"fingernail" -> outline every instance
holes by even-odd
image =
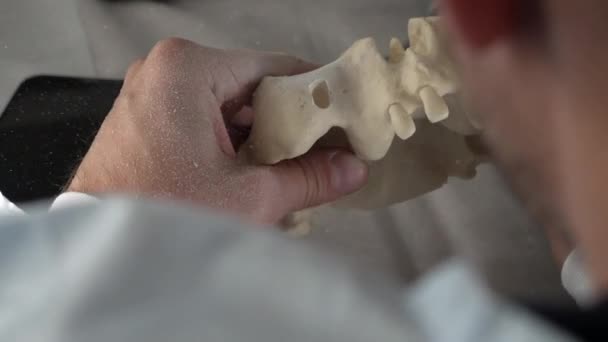
[[[330,157],[331,177],[331,184],[334,189],[340,193],[347,194],[357,190],[363,186],[367,178],[367,165],[350,153],[342,152],[338,152]]]

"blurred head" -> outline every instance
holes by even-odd
[[[441,10],[457,56],[470,100],[480,114],[486,142],[496,160],[528,207],[547,226],[562,226],[572,232],[583,246],[602,245],[608,236],[602,226],[608,225],[608,210],[603,208],[608,196],[608,154],[605,150],[608,142],[608,0],[442,0]]]

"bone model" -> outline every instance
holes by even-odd
[[[479,159],[468,147],[465,136],[478,133],[478,126],[459,105],[449,104],[446,95],[458,93],[459,84],[454,65],[441,37],[438,17],[411,19],[408,26],[410,46],[406,51],[398,39],[391,39],[388,61],[379,52],[373,39],[368,38],[358,41],[336,61],[310,73],[286,77],[268,77],[263,80],[255,94],[253,105],[255,120],[248,142],[249,153],[258,163],[271,164],[303,155],[315,145],[347,146],[370,165],[370,176],[367,186],[336,205],[353,208],[372,209],[404,201],[441,187],[450,175],[466,178],[473,176]],[[339,134],[331,128],[339,128],[343,132]],[[401,139],[394,142],[395,135]]]

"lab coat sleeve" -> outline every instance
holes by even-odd
[[[242,341],[257,342],[292,341],[387,341],[455,342],[474,341],[569,341],[571,340],[523,313],[497,300],[467,268],[456,264],[448,264],[409,290],[389,275],[359,268],[326,252],[304,240],[292,240],[268,229],[244,226],[239,222],[195,209],[185,209],[172,204],[156,204],[117,199],[102,201],[95,205],[57,210],[50,213],[16,216],[0,221],[0,341],[90,342],[127,341],[131,342],[182,341]]]
[[[16,215],[23,214],[23,211],[16,206],[10,201],[0,192],[0,217],[6,215]]]
[[[95,197],[88,194],[76,192],[66,192],[58,196],[53,202],[49,210],[52,211],[81,206],[97,203],[98,199]]]
[[[561,280],[564,287],[580,306],[589,306],[595,303],[595,294],[588,275],[584,267],[580,253],[575,250],[569,256],[563,266],[561,272]],[[49,211],[59,210],[91,204],[95,204],[100,200],[95,197],[87,194],[74,192],[68,192],[62,194],[55,199],[50,207]],[[0,217],[4,215],[18,215],[25,213],[12,203],[0,193]]]
[[[89,204],[95,203],[99,200],[95,197],[87,194],[75,192],[67,192],[58,196],[53,202],[50,207],[50,211]],[[24,212],[8,199],[0,192],[0,216],[7,215],[24,214]]]

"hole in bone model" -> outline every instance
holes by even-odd
[[[322,109],[327,109],[330,105],[330,97],[328,84],[326,80],[317,81],[313,82],[310,86],[312,96],[314,104],[318,107]]]

